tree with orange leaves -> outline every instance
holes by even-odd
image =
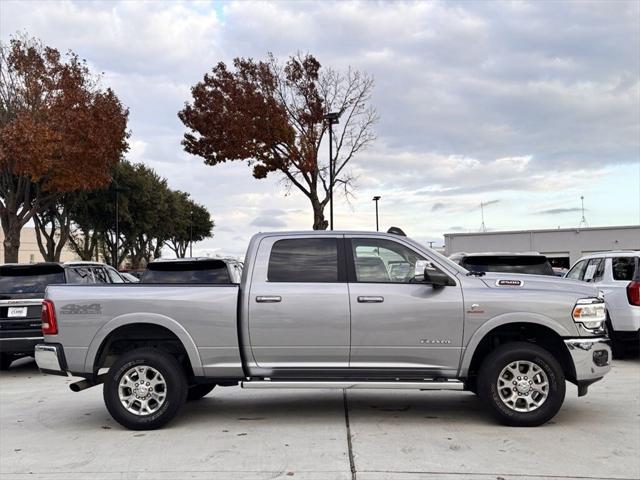
[[[70,51],[64,58],[58,50],[44,46],[36,39],[20,36],[11,40],[9,44],[0,45],[0,220],[4,234],[5,262],[17,262],[20,243],[20,229],[38,213],[52,209],[64,194],[80,190],[95,189],[109,184],[111,168],[116,164],[127,149],[127,126],[128,112],[111,89],[100,89],[100,77],[91,73],[85,61]]]
[[[184,135],[183,146],[188,153],[203,157],[206,164],[215,165],[229,161],[247,161],[253,168],[253,176],[259,180],[271,173],[282,174],[287,184],[300,190],[310,201],[313,212],[313,229],[326,229],[328,224],[324,216],[324,209],[328,203],[333,185],[337,185],[344,194],[349,194],[353,179],[346,168],[352,158],[375,138],[372,128],[377,119],[376,111],[369,104],[374,81],[369,75],[349,69],[344,74],[327,67],[323,69],[313,55],[298,55],[290,58],[283,67],[270,55],[266,62],[236,57],[231,70],[221,61],[191,91],[193,99],[178,115],[189,131]],[[329,164],[326,154],[320,155],[320,147],[329,127],[324,117],[331,112],[342,112],[340,123],[334,130],[331,162],[334,167],[333,183],[329,177]]]

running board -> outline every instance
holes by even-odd
[[[241,387],[249,389],[289,388],[306,389],[401,389],[424,390],[454,390],[459,391],[464,390],[464,383],[456,380],[444,381],[408,382],[394,381],[296,381],[249,380],[241,382]]]

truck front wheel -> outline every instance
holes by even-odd
[[[523,342],[515,342],[501,345],[487,356],[480,369],[478,379],[478,394],[495,417],[504,424],[512,426],[538,426],[550,420],[559,410],[564,400],[566,387],[564,372],[556,359],[546,350],[534,344]]]
[[[118,358],[110,368],[104,386],[103,394],[106,407],[114,419],[124,427],[134,430],[149,430],[156,429],[164,425],[174,417],[186,400],[187,392],[187,384],[185,374],[177,360],[172,356],[160,350],[152,348],[140,348],[127,353]]]

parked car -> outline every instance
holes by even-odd
[[[470,271],[483,273],[484,272],[518,273],[555,276],[554,271],[547,257],[536,252],[518,253],[509,252],[505,253],[488,252],[478,253],[462,253],[452,254],[449,258]]]
[[[167,259],[159,259],[149,263],[141,279],[141,283],[152,283],[156,284],[167,283],[216,284],[239,284],[242,272],[242,263],[234,259],[222,258],[195,257],[193,258]]]
[[[500,273],[475,274],[405,236],[387,233],[320,231],[256,234],[250,242],[240,284],[141,284],[130,287],[51,285],[43,305],[44,342],[36,347],[36,360],[41,372],[85,377],[70,386],[75,392],[104,382],[104,404],[117,422],[131,429],[157,429],[176,415],[185,400],[202,398],[216,386],[240,385],[244,388],[296,388],[468,390],[478,393],[492,414],[508,425],[536,426],[554,417],[565,397],[565,379],[577,385],[579,397],[610,370],[610,349],[603,325],[607,309],[596,288],[586,283],[547,276]]]
[[[123,283],[122,278],[114,268],[103,264],[90,262],[70,262],[65,263],[5,264],[0,266],[0,370],[6,370],[15,359],[33,355],[35,345],[43,340],[41,330],[41,307],[46,287],[51,284],[72,283]]]
[[[640,346],[640,251],[612,251],[590,254],[579,259],[567,274],[566,278],[585,281],[591,283],[603,292],[608,311],[607,324],[612,343],[614,357],[622,357],[628,353],[637,354]]]

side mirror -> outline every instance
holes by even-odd
[[[425,269],[424,274],[424,282],[431,285],[435,287],[451,286],[455,284],[452,281],[449,276],[438,270],[433,270]]]
[[[425,273],[429,264],[429,262],[425,260],[417,260],[416,265],[415,263],[414,280],[415,282],[419,282],[421,283],[425,281]]]

